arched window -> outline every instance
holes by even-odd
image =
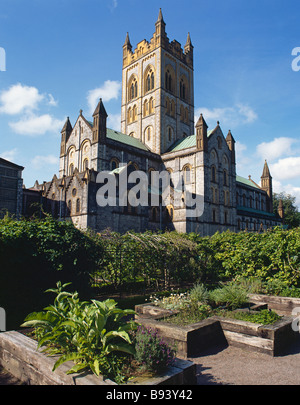
[[[68,215],[71,216],[72,214],[72,202],[70,199],[67,204],[68,210]]]
[[[87,170],[89,166],[89,161],[86,157],[86,159],[84,159],[83,164],[83,171]]]
[[[74,172],[74,166],[72,162],[69,167],[69,175],[71,175],[72,176]]]
[[[137,106],[135,105],[134,104],[132,118],[133,122],[137,120]]]
[[[166,98],[166,114],[170,115],[170,102],[169,98]]]
[[[184,107],[182,104],[180,107],[180,119],[183,123],[184,122],[185,116],[185,112]]]
[[[128,125],[131,121],[131,115],[132,111],[130,106],[127,112],[127,119]]]
[[[151,97],[149,103],[149,114],[152,114],[154,111],[154,101],[153,97]]]
[[[144,116],[147,116],[149,113],[149,105],[148,100],[145,100],[144,103]]]
[[[119,163],[118,159],[114,158],[112,158],[110,163],[110,167],[111,171],[112,171],[118,168],[119,167]]]
[[[228,182],[228,174],[227,170],[224,169],[223,172],[223,180],[224,186],[228,186],[229,185]]]
[[[189,184],[191,181],[191,166],[189,165],[185,165],[187,166],[184,166],[183,170],[184,178],[184,182],[185,184]]]
[[[130,80],[129,79],[128,90],[128,99],[129,101],[134,99],[137,98],[138,94],[138,85],[136,76],[132,76]]]
[[[212,182],[216,182],[216,168],[217,167],[213,166],[211,168],[211,180]]]
[[[215,223],[216,223],[216,211],[214,208],[212,211],[212,222]]]
[[[144,81],[144,85],[145,93],[146,93],[153,90],[155,86],[155,75],[153,66],[149,65],[146,69],[145,72]]]
[[[172,67],[169,65],[166,70],[165,75],[165,86],[166,90],[172,93],[174,93],[175,89],[174,90],[175,80],[175,73]]]
[[[170,105],[170,115],[173,117],[175,117],[175,111],[176,113],[175,108],[175,101],[173,100],[171,100]]]
[[[145,140],[146,142],[150,142],[152,137],[152,128],[153,127],[149,126],[145,129]]]
[[[76,201],[76,212],[77,214],[80,213],[80,201],[79,197]]]

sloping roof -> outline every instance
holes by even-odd
[[[236,177],[236,181],[253,188],[259,189],[261,188],[254,183],[254,182],[249,179],[247,179],[237,175]]]
[[[258,210],[251,208],[239,206],[237,206],[237,210],[240,211],[246,212],[248,213],[252,213],[261,216],[275,217],[277,216],[273,213],[271,213],[264,211]]]
[[[189,148],[194,147],[196,147],[196,135],[192,135],[185,138],[181,139],[177,141],[169,148],[167,152],[173,152],[178,151]],[[213,130],[209,130],[207,136],[208,134],[208,137],[212,134]]]
[[[6,166],[19,170],[24,170],[24,167],[16,164],[12,162],[0,157],[0,164],[5,166],[8,167]]]
[[[139,140],[135,138],[117,131],[107,128],[107,138],[116,141],[120,142],[129,146],[131,146],[145,151],[149,151],[149,148],[145,145]]]

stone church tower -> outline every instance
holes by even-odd
[[[128,33],[123,48],[121,120],[121,132],[107,127],[107,112],[100,98],[92,117],[85,117],[81,109],[74,125],[67,119],[61,133],[59,176],[41,184],[36,183],[34,187],[41,195],[44,209],[56,217],[72,220],[75,225],[83,229],[90,228],[99,232],[107,228],[119,232],[131,230],[138,232],[162,230],[175,230],[179,232],[196,232],[202,235],[212,235],[218,231],[257,231],[281,224],[284,213],[281,205],[279,215],[273,213],[272,196],[272,179],[267,162],[264,167],[260,186],[250,177],[246,179],[237,175],[235,140],[230,130],[224,135],[219,122],[210,130],[202,114],[194,127],[194,70],[193,47],[189,33],[184,48],[174,39],[171,43],[166,33],[166,26],[160,9],[151,41],[142,40],[133,51]],[[125,172],[129,174],[135,171],[143,172],[148,180],[148,196],[152,204],[136,206],[129,201],[130,186],[124,191],[121,187],[120,175]],[[116,182],[116,196],[115,205],[101,206],[96,197],[101,186],[96,176],[103,171],[109,172]],[[152,173],[169,173],[170,185],[166,202],[162,199],[163,192],[152,180]],[[152,195],[158,197],[159,204],[152,203]],[[197,216],[191,211],[197,201]]]
[[[193,58],[193,47],[189,33],[183,50],[176,40],[170,43],[165,30],[166,25],[160,9],[158,19],[155,25],[156,30],[150,42],[144,40],[138,44],[133,52],[128,33],[123,48],[122,97],[121,126],[122,132],[140,140],[153,152],[159,154],[166,152],[171,145],[178,140],[194,134],[194,89]]]

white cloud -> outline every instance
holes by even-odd
[[[51,155],[46,156],[36,155],[31,161],[32,166],[36,169],[40,169],[46,166],[53,165],[58,165],[59,161],[58,157]]]
[[[107,102],[113,99],[118,99],[120,93],[121,87],[121,83],[118,81],[116,81],[106,80],[102,87],[96,88],[88,92],[87,99],[91,114],[92,113],[93,113],[95,109],[100,98],[102,98],[103,102]]]
[[[295,139],[287,137],[276,138],[270,142],[264,142],[258,145],[256,149],[257,153],[262,159],[266,159],[269,161],[273,161],[283,156],[287,156],[295,154],[295,150],[293,147],[298,141]]]
[[[64,124],[65,120],[59,120],[55,118],[48,114],[40,115],[42,116],[37,116],[32,114],[23,118],[16,122],[9,123],[10,127],[17,133],[22,135],[33,136],[43,135],[47,132],[56,132],[60,131]]]
[[[298,178],[300,177],[300,157],[290,157],[282,159],[281,159],[277,162],[273,164],[270,165],[270,170],[273,178],[280,181],[281,180],[287,180],[291,179]]]
[[[201,108],[197,108],[195,112],[196,114],[195,121],[197,122],[200,114],[202,113],[205,120],[209,124],[215,125],[219,120],[222,127],[222,124],[231,127],[229,128],[235,127],[241,125],[248,124],[252,123],[256,121],[258,117],[254,110],[250,107],[246,105],[242,104],[236,104],[235,106],[231,107],[216,108],[210,109],[205,107]]]
[[[7,160],[11,162],[14,162],[17,156],[18,152],[18,151],[15,147],[14,149],[2,152],[1,154],[0,152],[0,157]]]
[[[108,121],[107,125],[108,127],[117,131],[120,131],[121,129],[121,115],[119,114],[110,114],[108,117]]]
[[[1,103],[0,108],[0,112],[11,115],[19,114],[25,111],[30,111],[35,110],[40,102],[44,99],[44,95],[40,94],[37,88],[33,87],[25,86],[19,83],[12,86],[7,90],[1,92],[0,97],[0,101]]]
[[[287,184],[283,185],[280,181],[276,180],[273,179],[273,192],[277,193],[281,193],[282,192],[288,195],[290,195],[296,198],[296,204],[300,210],[300,187],[295,186],[291,184]]]
[[[243,153],[247,151],[247,146],[239,141],[236,141],[235,147],[237,164],[237,169],[238,171],[242,171],[248,167],[251,162],[251,159]]]
[[[51,106],[56,106],[58,105],[58,101],[54,99],[54,98],[52,94],[48,94],[48,104]]]
[[[111,11],[113,11],[117,8],[118,4],[118,1],[116,0],[110,0],[109,7]]]

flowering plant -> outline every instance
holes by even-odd
[[[153,330],[152,328],[147,328],[143,326],[139,326],[136,333],[136,338],[135,347],[136,351],[135,356],[136,361],[146,370],[154,372],[158,372],[163,370],[174,363],[175,357],[175,350],[169,347],[169,345],[162,340],[159,336],[157,330]]]
[[[161,298],[157,298],[156,296],[151,296],[150,299],[151,300],[153,304],[165,309],[172,310],[179,310],[184,308],[189,302],[189,297],[187,293],[171,293],[169,296]]]

